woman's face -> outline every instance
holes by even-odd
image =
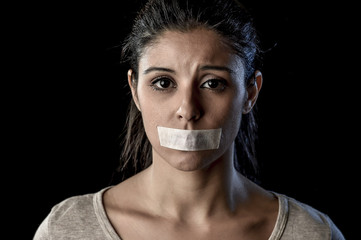
[[[139,62],[139,69],[137,89],[132,89],[134,99],[141,112],[146,133],[153,148],[153,161],[165,161],[175,168],[186,171],[201,169],[209,165],[226,153],[230,153],[236,136],[238,132],[245,103],[248,99],[244,81],[244,67],[240,58],[234,54],[221,40],[220,36],[210,30],[199,29],[188,32],[166,31],[160,36],[157,41],[146,48]],[[222,133],[219,149],[198,151],[179,151],[160,146],[157,126],[180,129],[193,130],[213,129],[222,128]],[[127,77],[131,82],[131,70]]]

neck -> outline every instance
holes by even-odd
[[[182,221],[204,221],[213,216],[215,217],[221,214],[232,215],[238,204],[246,195],[244,184],[245,179],[235,170],[233,163],[233,146],[221,157],[215,161],[210,166],[194,171],[184,171],[175,169],[155,154],[153,156],[153,164],[147,169],[148,175],[147,180],[150,182],[149,195],[156,207],[158,214]]]

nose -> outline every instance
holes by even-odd
[[[199,119],[203,114],[203,110],[202,110],[200,101],[199,100],[199,94],[193,91],[189,90],[183,93],[180,100],[180,105],[176,113],[178,118],[181,120],[191,121],[195,121]]]

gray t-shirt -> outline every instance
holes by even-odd
[[[54,206],[49,214],[40,225],[35,234],[33,240],[62,240],[80,239],[95,240],[122,240],[112,226],[105,212],[102,200],[102,196],[107,187],[96,193],[71,197]],[[344,240],[343,235],[328,216],[307,205],[285,195],[274,193],[278,197],[279,203],[279,212],[275,226],[269,240],[326,240]]]

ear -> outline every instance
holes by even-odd
[[[245,101],[243,111],[242,109],[243,114],[246,114],[250,112],[255,104],[259,94],[259,92],[262,86],[263,81],[263,77],[261,72],[257,70],[256,69],[254,76],[254,78],[251,82],[247,87],[246,92],[247,90],[247,98]]]
[[[131,90],[133,100],[139,111],[141,111],[140,108],[137,92],[136,85],[134,83],[135,79],[134,78],[134,74],[132,69],[129,69],[127,74],[128,76],[128,83]]]

